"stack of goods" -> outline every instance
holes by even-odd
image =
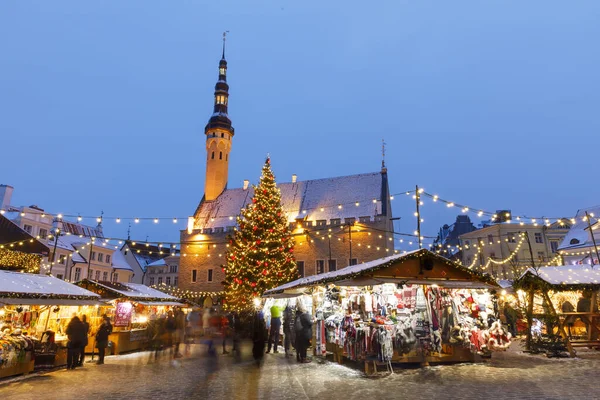
[[[20,329],[17,329],[11,332],[10,328],[7,326],[3,326],[0,332],[0,368],[8,368],[13,366],[24,360],[26,351],[31,351],[33,348],[33,342],[31,338],[23,335]]]

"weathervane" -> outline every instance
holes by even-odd
[[[225,56],[225,46],[227,33],[229,33],[229,31],[224,31],[223,34],[223,52],[222,57],[224,60]]]

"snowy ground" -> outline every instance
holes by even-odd
[[[26,378],[10,383],[0,383],[0,399],[20,400],[25,399],[167,399],[362,399],[453,399],[457,398],[530,399],[584,399],[600,398],[600,388],[596,379],[600,366],[600,352],[584,351],[578,359],[551,359],[523,354],[516,343],[509,352],[495,354],[491,361],[483,364],[463,364],[398,370],[393,375],[377,379],[367,378],[358,370],[328,362],[323,363],[297,364],[294,358],[286,359],[282,353],[266,355],[264,364],[258,368],[252,361],[247,346],[241,362],[235,363],[231,355],[219,356],[217,365],[204,356],[204,345],[194,345],[190,356],[172,362],[167,355],[156,361],[145,352],[107,358],[105,366],[97,366],[89,363],[83,368],[73,371],[62,370]]]

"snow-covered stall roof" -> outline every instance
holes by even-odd
[[[170,295],[142,284],[131,283],[101,282],[89,280],[85,279],[77,284],[79,285],[93,289],[94,285],[106,290],[115,295],[111,297],[125,297],[132,300],[147,301],[178,301],[176,297]]]
[[[86,305],[81,301],[88,300],[97,302],[100,298],[100,296],[90,291],[52,276],[21,273],[5,271],[0,271],[0,303],[7,304],[38,304],[42,305],[49,304],[75,304]]]
[[[585,213],[592,214],[597,217],[600,216],[600,206],[596,206],[589,208],[578,210],[576,217],[576,221],[568,232],[559,246],[558,250],[569,250],[590,247],[594,245],[589,230],[587,221],[584,221]],[[591,231],[594,233],[594,237],[597,242],[600,242],[600,229],[595,229]]]
[[[335,283],[339,285],[374,285],[387,282],[433,284],[461,287],[474,287],[491,288],[497,286],[490,277],[481,275],[426,249],[420,249],[405,253],[390,256],[364,263],[347,267],[339,270],[298,279],[265,292],[265,296],[277,295],[289,290],[293,290],[302,287],[331,283]],[[396,276],[388,274],[384,277],[374,273],[378,271],[394,267],[407,260],[418,256],[422,257],[426,255],[466,274],[470,279],[453,279],[444,273],[444,277],[430,277],[427,272],[417,276],[408,274],[404,271],[398,271]]]
[[[388,201],[382,198],[384,180],[381,172],[363,174],[277,184],[281,192],[283,210],[287,215],[289,222],[293,222],[299,217],[310,221],[338,219],[365,217],[373,217],[382,213],[382,201]],[[202,202],[195,214],[195,229],[236,226],[235,216],[251,201],[254,191],[251,187],[245,190],[241,188],[227,189],[215,200]],[[342,204],[342,208],[337,207]]]
[[[543,267],[536,271],[535,269],[530,268],[523,273],[519,280],[523,279],[527,274],[538,278],[552,285],[567,285],[571,286],[575,285],[600,285],[600,268],[591,268],[591,265],[582,264],[580,265],[573,265],[549,267]]]

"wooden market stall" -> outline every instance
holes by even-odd
[[[0,347],[4,348],[0,355],[0,377],[30,372],[35,367],[66,365],[66,346],[68,338],[65,333],[66,327],[73,315],[92,315],[98,312],[100,296],[77,286],[51,276],[4,271],[0,271]]]
[[[141,284],[95,281],[86,279],[76,284],[86,289],[100,295],[102,299],[110,303],[111,307],[107,311],[107,315],[111,318],[113,325],[113,332],[108,339],[112,343],[110,352],[115,355],[146,348],[150,338],[148,332],[149,324],[162,315],[164,315],[174,307],[185,307],[186,305],[177,298],[160,291]],[[90,338],[86,352],[93,352],[95,344],[94,339]],[[92,333],[96,332],[91,329]]]
[[[332,355],[334,360],[341,363],[347,359],[364,363],[366,373],[371,373],[380,365],[391,371],[391,363],[436,363],[476,361],[496,350],[504,350],[510,343],[510,336],[493,317],[497,312],[493,291],[498,287],[493,278],[464,267],[428,250],[422,249],[400,255],[395,255],[335,271],[299,279],[266,292],[264,297],[285,299],[294,296],[303,297],[314,318],[313,350],[316,355]]]
[[[542,267],[538,269],[529,268],[515,283],[515,287],[528,294],[530,311],[533,318],[551,315],[557,326],[546,326],[547,333],[556,333],[563,337],[570,355],[575,356],[577,347],[600,348],[600,314],[598,304],[598,292],[600,288],[600,268],[595,268],[590,265],[583,264],[551,267]],[[531,333],[531,320],[529,329]]]

